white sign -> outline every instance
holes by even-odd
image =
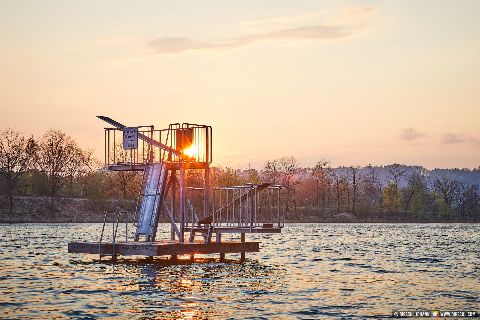
[[[123,149],[126,150],[137,149],[138,147],[138,128],[136,127],[125,127],[123,130]]]

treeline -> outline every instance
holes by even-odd
[[[480,168],[472,170],[462,169],[452,175],[452,170],[429,171],[421,167],[404,166],[397,164],[381,167],[368,166],[364,167],[355,166],[334,168],[325,160],[321,160],[312,168],[303,168],[294,157],[284,157],[266,162],[261,170],[250,169],[246,170],[215,167],[211,169],[211,184],[224,186],[266,182],[283,185],[287,217],[291,221],[334,221],[336,216],[347,215],[359,221],[420,221],[480,221]],[[28,137],[17,131],[9,129],[0,132],[0,194],[7,199],[9,214],[15,214],[15,199],[22,196],[50,197],[49,203],[53,211],[58,198],[81,198],[99,201],[113,199],[124,199],[133,204],[139,193],[142,176],[137,172],[110,172],[103,169],[102,164],[94,159],[90,150],[84,150],[69,136],[59,130],[48,130],[41,138]],[[188,186],[203,186],[203,171],[187,170],[186,177]],[[121,158],[121,148],[117,153]]]
[[[111,173],[102,169],[102,164],[93,158],[91,150],[84,150],[69,136],[58,130],[49,130],[41,138],[28,137],[17,131],[8,129],[0,132],[0,193],[8,199],[9,212],[14,213],[14,196],[50,196],[50,207],[55,208],[55,200],[59,197],[76,197],[92,199],[106,199],[110,198],[125,199],[132,199],[138,189],[141,179],[137,173],[127,172]]]
[[[349,216],[356,221],[480,221],[480,167],[476,169],[436,169],[431,171],[419,166],[408,166],[397,164],[385,166],[368,166],[332,167],[328,161],[322,159],[312,168],[302,168],[294,157],[284,157],[267,162],[259,173],[253,169],[243,171],[227,169],[220,174],[226,182],[241,183],[266,181],[283,185],[289,220],[316,221],[326,220],[335,221],[338,216]]]

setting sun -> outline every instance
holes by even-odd
[[[192,145],[187,148],[183,150],[183,153],[188,156],[192,158],[195,158],[198,154],[198,147],[194,145]]]

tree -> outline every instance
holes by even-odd
[[[352,186],[352,214],[355,215],[356,213],[356,206],[358,199],[358,192],[361,179],[359,179],[359,167],[357,166],[353,166],[353,165],[349,168],[350,170],[350,175]]]
[[[283,157],[279,159],[278,158],[277,163],[278,163],[281,175],[281,182],[286,191],[286,212],[290,212],[290,206],[291,202],[296,208],[295,195],[295,187],[298,182],[295,178],[295,174],[297,173],[300,168],[298,161],[293,157]]]
[[[454,202],[459,195],[460,191],[460,184],[459,182],[448,177],[445,175],[439,178],[436,178],[433,184],[433,189],[440,195],[447,206],[451,209]]]
[[[243,179],[245,183],[260,184],[262,179],[261,178],[257,170],[252,168],[250,169],[244,170],[242,174],[242,179]]]
[[[315,193],[316,205],[319,206],[321,201],[322,214],[325,210],[326,196],[329,188],[330,182],[329,177],[330,163],[323,159],[318,162],[312,170],[311,174],[315,181]]]
[[[273,161],[267,161],[265,165],[262,173],[266,181],[275,184],[281,183],[285,189],[286,193],[285,205],[286,203],[286,211],[289,212],[291,203],[295,204],[295,187],[298,182],[295,178],[295,174],[296,174],[300,167],[298,161],[293,157],[282,157],[282,158],[271,160]]]
[[[400,206],[401,200],[401,194],[396,184],[392,181],[385,187],[385,188],[383,192],[383,207],[387,212],[392,213],[397,213]]]
[[[401,165],[395,163],[395,164],[387,167],[389,167],[388,172],[390,176],[390,178],[398,188],[400,183],[400,179],[405,175],[405,171],[402,167]]]
[[[466,216],[475,217],[475,215],[480,216],[480,195],[479,186],[474,184],[470,185],[468,184],[462,183],[459,188],[460,190],[458,200],[458,204],[460,211],[461,216]]]
[[[417,215],[419,215],[425,212],[427,200],[426,179],[426,169],[419,167],[415,167],[412,173],[408,178],[407,186],[404,191],[405,199],[405,208],[404,213],[406,214],[409,209],[412,212]]]
[[[54,199],[57,195],[60,189],[70,175],[75,175],[89,165],[87,160],[91,158],[84,155],[84,153],[75,142],[71,138],[61,131],[51,129],[44,134],[40,142],[39,157],[38,164],[42,171],[48,176],[51,201],[52,208],[54,203]]]
[[[18,185],[19,180],[23,174],[34,166],[36,160],[37,150],[37,145],[33,137],[25,138],[18,132],[8,128],[0,133],[0,174],[4,179],[6,187],[6,191],[9,203],[9,213],[13,214],[13,195]]]
[[[225,170],[221,170],[219,173],[218,180],[218,184],[221,186],[230,186],[241,185],[242,183],[240,175],[238,170],[235,170],[231,168],[227,167],[226,166]]]
[[[280,167],[279,160],[275,159],[271,161],[267,161],[262,172],[263,175],[265,180],[273,184],[277,184],[279,182],[280,174],[279,170],[280,172],[279,165]]]
[[[345,177],[344,167],[338,167],[340,168],[331,169],[329,170],[329,174],[333,181],[336,197],[336,210],[337,214],[340,213],[341,201],[342,194],[348,189],[348,184]],[[348,202],[347,200],[347,204],[348,206]]]
[[[363,182],[362,183],[363,187],[361,200],[363,200],[363,204],[364,208],[369,209],[378,209],[382,202],[382,188],[381,183],[379,180],[376,168],[369,164],[365,169],[365,173],[362,178]]]

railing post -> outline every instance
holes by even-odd
[[[128,243],[128,211],[125,211],[125,242]]]
[[[204,196],[204,215],[205,217],[209,216],[210,212],[210,171],[208,165],[205,171],[205,177]],[[216,219],[215,214],[213,214],[213,223],[211,224],[215,225]]]

